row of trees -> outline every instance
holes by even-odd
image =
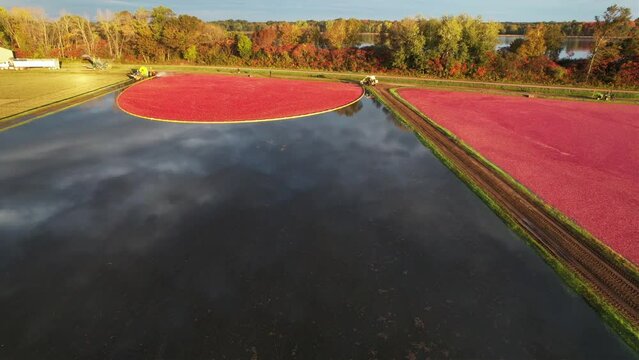
[[[301,23],[316,27],[323,32],[331,20],[324,20],[320,21],[314,20],[298,21],[294,22],[278,21],[255,22],[251,22],[244,20],[238,20],[231,19],[227,20],[211,21],[211,23],[219,26],[230,32],[237,32],[252,33],[262,28],[284,24],[297,24]],[[359,20],[360,24],[360,31],[363,33],[379,33],[383,24],[386,21],[376,20]]]
[[[501,34],[510,35],[524,35],[529,27],[536,27],[541,25],[559,28],[561,32],[567,36],[592,36],[594,33],[596,22],[579,22],[575,20],[568,22],[548,22],[526,23],[506,22],[502,24]]]
[[[592,36],[594,32],[595,22],[582,22],[574,20],[567,22],[500,22],[500,34],[507,35],[524,35],[526,31],[529,27],[535,27],[539,25],[554,26],[559,27],[564,34],[568,36]],[[251,22],[244,20],[238,20],[231,19],[225,20],[211,22],[222,27],[227,31],[238,32],[246,32],[251,33],[263,27],[281,24],[287,22],[279,21],[255,22]],[[380,20],[361,20],[361,31],[364,33],[380,33],[386,21]],[[327,21],[317,21],[309,20],[307,22],[315,25],[321,29],[325,29]]]
[[[496,79],[505,78],[521,81],[531,81],[568,82],[572,83],[583,82],[590,82],[623,86],[639,86],[639,18],[632,22],[630,10],[616,5],[608,8],[602,17],[596,17],[593,27],[593,45],[591,58],[580,60],[559,60],[559,53],[561,52],[564,35],[559,24],[539,24],[528,28],[525,33],[525,38],[514,41],[509,48],[503,50],[500,56],[493,57],[488,65],[491,78]]]
[[[382,28],[379,45],[383,49],[387,49],[389,57],[389,67],[404,70],[410,70],[440,76],[474,76],[479,73],[498,43],[499,25],[495,23],[484,22],[479,18],[474,18],[467,16],[457,16],[438,19],[410,18],[395,22],[385,23]]]
[[[568,24],[577,32],[576,23],[557,24],[541,23],[527,25],[524,38],[516,41],[508,48],[496,51],[499,33],[504,31],[503,25],[468,16],[448,16],[437,19],[409,18],[398,21],[379,21],[348,19],[321,21],[252,23],[239,21],[207,23],[193,16],[175,14],[171,9],[161,6],[149,10],[141,9],[133,13],[100,11],[94,22],[78,15],[63,14],[56,20],[49,20],[41,10],[20,8],[0,9],[0,44],[14,48],[18,56],[56,56],[66,58],[78,58],[84,53],[125,62],[182,62],[223,65],[250,65],[271,67],[290,67],[356,71],[425,74],[442,77],[460,77],[481,79],[563,83],[585,82],[606,83],[628,86],[639,86],[639,19],[632,21],[629,9],[613,5],[590,25],[594,41],[592,58],[584,60],[559,60]],[[360,47],[360,33],[373,31],[379,34],[374,46]]]

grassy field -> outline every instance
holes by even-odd
[[[50,70],[0,71],[0,120],[41,108],[51,104],[58,103],[92,91],[122,82],[127,80],[126,71],[115,70],[105,71],[94,71],[84,68],[82,64],[75,63],[60,70]]]

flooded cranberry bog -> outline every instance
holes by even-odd
[[[344,109],[289,121],[224,124],[177,124],[144,120],[121,111],[113,94],[1,133],[0,138],[0,358],[336,358],[634,358],[634,354],[583,300],[567,288],[548,265],[379,103],[366,98]]]
[[[635,265],[639,264],[639,218],[636,213],[639,201],[639,106],[543,99],[530,99],[519,97],[406,88],[397,91],[403,98],[413,104],[423,113],[454,134],[548,203],[566,215]]]

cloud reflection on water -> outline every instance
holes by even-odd
[[[499,357],[592,356],[629,354],[583,301],[568,293],[548,267],[405,129],[368,100],[345,112],[271,123],[223,125],[187,125],[160,123],[129,117],[112,108],[113,95],[97,101],[0,134],[0,305],[2,320],[0,337],[9,355],[100,357],[153,354],[164,358],[213,356],[244,357],[252,347],[266,358],[293,351],[303,358],[360,357],[375,351],[383,358],[404,354]]]

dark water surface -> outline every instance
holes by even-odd
[[[234,125],[179,125],[136,119],[115,109],[112,95],[0,134],[0,359],[289,359],[511,358],[630,358],[634,355],[582,300],[566,288],[548,266],[420,143],[368,98],[349,110],[290,121]]]

